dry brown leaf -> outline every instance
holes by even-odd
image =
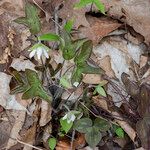
[[[39,121],[39,125],[41,126],[45,126],[51,119],[51,115],[52,109],[51,105],[47,102],[42,100],[41,105],[41,115],[39,116],[41,116]]]
[[[101,60],[107,56],[111,57],[110,58],[110,63],[112,63],[108,66],[111,66],[112,69],[115,74],[116,77],[121,80],[121,74],[124,72],[132,76],[133,73],[130,68],[132,68],[134,67],[130,65],[132,64],[131,62],[135,61],[138,65],[140,61],[140,57],[144,48],[139,45],[136,45],[132,43],[127,43],[127,41],[123,39],[119,36],[111,36],[106,38],[100,43],[100,44],[93,49],[93,52],[97,58],[97,60],[96,61],[100,63]],[[104,71],[105,69],[105,63],[104,65]]]
[[[7,149],[8,149],[17,144],[17,140],[14,139],[19,139],[20,137],[19,133],[22,128],[23,124],[25,119],[26,111],[13,111],[12,114],[15,119],[15,121],[11,130],[9,137],[12,137],[10,138],[9,139],[7,143],[6,148]]]
[[[97,74],[85,74],[83,77],[82,82],[86,83],[87,84],[99,84],[102,80],[101,75]]]
[[[58,142],[56,148],[56,150],[70,150],[70,143],[66,140],[62,140]],[[74,150],[74,149],[73,148],[73,150]]]
[[[1,132],[0,137],[0,149],[4,148],[7,143],[7,141],[8,141],[12,126],[11,125],[9,121],[3,121],[1,122],[0,123],[0,134]]]
[[[30,69],[35,71],[34,67],[36,66],[29,60],[24,57],[21,56],[20,58],[14,58],[10,66],[17,70],[18,71],[25,71],[25,69]]]
[[[121,21],[122,21],[128,24],[134,28],[134,30],[144,36],[145,38],[146,43],[149,44],[150,42],[150,38],[149,34],[150,28],[149,23],[150,25],[150,11],[149,9],[150,5],[150,1],[148,0],[137,0],[127,1],[109,0],[102,0],[102,1],[106,7],[107,11],[108,9],[108,14],[113,17],[120,19],[121,17]]]
[[[140,67],[140,68],[144,67],[146,64],[148,60],[148,57],[146,56],[142,56],[141,54],[140,61],[140,65],[139,63]]]
[[[115,30],[122,25],[116,21],[113,20],[108,18],[102,17],[104,18],[100,17],[102,18],[91,17],[93,16],[87,16],[87,19],[90,25],[89,27],[81,27],[80,30],[84,36],[91,40],[92,40],[95,45],[99,43],[102,38],[106,36],[111,32]]]
[[[9,12],[20,16],[23,15],[24,15],[24,10],[23,12],[24,4],[24,0],[12,0],[14,1],[10,0],[1,0],[0,3],[0,10],[3,10],[3,14],[5,11],[6,13]]]
[[[62,9],[60,9],[59,14],[60,18],[62,18],[64,20],[75,19],[74,27],[77,29],[78,29],[78,27],[82,25],[83,26],[88,27],[89,25],[89,24],[85,16],[86,10],[85,8],[79,9],[74,9],[74,4],[78,2],[78,0],[73,0],[75,1],[69,0],[68,0],[63,3],[64,5]]]

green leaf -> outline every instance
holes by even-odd
[[[92,52],[92,50],[93,46],[92,41],[88,40],[89,41],[84,42],[81,49],[80,53],[76,56],[74,61],[75,61],[76,64],[80,64],[85,63],[85,60],[86,62],[89,58]]]
[[[88,132],[86,132],[85,137],[86,140],[90,147],[94,148],[100,141],[102,139],[102,135],[101,134],[97,128],[93,126],[93,127],[88,128]]]
[[[80,2],[75,4],[74,8],[82,8],[89,4],[93,2],[93,0],[80,0]]]
[[[118,137],[123,138],[124,138],[125,135],[124,130],[120,127],[116,129],[115,132],[116,133]]]
[[[56,146],[57,141],[56,138],[52,138],[48,139],[48,144],[50,149],[53,150],[54,150],[54,149]]]
[[[70,82],[68,81],[66,76],[62,76],[60,79],[60,85],[61,85],[66,88],[71,88]]]
[[[75,68],[71,78],[71,82],[73,86],[75,82],[80,83],[83,77],[82,72],[82,70],[77,68]]]
[[[36,33],[40,32],[41,28],[40,20],[38,16],[38,11],[36,6],[31,4],[28,2],[27,2],[25,6],[25,15],[27,16],[18,18],[15,20],[14,21],[20,24],[23,24],[29,27],[31,33],[34,34],[38,34]]]
[[[61,49],[63,54],[63,58],[66,60],[68,60],[72,59],[75,55],[76,52],[72,43],[71,37],[69,33],[65,31],[64,30],[61,34],[60,43],[60,49]]]
[[[101,12],[104,14],[105,14],[105,7],[103,3],[99,0],[95,0],[93,1],[96,6],[99,10]]]
[[[69,20],[68,20],[65,25],[64,28],[68,33],[70,33],[73,27],[74,21],[73,19]]]
[[[78,131],[78,132],[85,133],[86,133],[90,126],[91,128],[92,124],[92,120],[88,118],[84,118],[77,120],[74,124],[74,129]]]
[[[101,13],[102,12],[104,15],[105,13],[105,8],[103,3],[99,0],[80,0],[80,2],[75,4],[74,8],[81,8],[86,7],[86,5],[93,3],[94,3]]]
[[[71,128],[73,126],[73,122],[68,123],[66,118],[64,121],[61,117],[60,122],[61,126],[63,131],[65,131],[65,133],[69,133],[68,132]]]
[[[60,39],[61,38],[57,35],[52,33],[47,33],[49,34],[44,34],[38,37],[39,40],[42,41],[59,41]]]
[[[23,91],[22,99],[28,99],[36,97],[39,97],[49,102],[52,100],[52,97],[46,92],[42,86],[41,82],[36,72],[32,70],[28,69],[26,69],[25,72],[15,73],[14,72],[14,76],[17,75],[17,78],[20,78],[16,81],[19,81],[17,86],[13,89],[11,90],[11,94],[14,93],[14,94],[18,93],[22,93]]]
[[[94,126],[99,130],[104,132],[109,130],[110,128],[110,123],[109,122],[104,120],[105,119],[96,118],[94,122]]]
[[[105,72],[100,68],[93,67],[88,64],[86,62],[77,66],[78,68],[78,69],[82,70],[82,73],[87,74],[101,74]]]
[[[93,94],[96,94],[96,92],[100,95],[101,95],[105,97],[107,97],[107,95],[104,89],[101,85],[98,85],[98,87],[97,85]]]

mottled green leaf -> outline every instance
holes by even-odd
[[[105,72],[100,68],[93,67],[86,63],[86,62],[77,66],[81,71],[82,69],[82,73],[87,74],[101,74]]]
[[[71,78],[71,83],[74,85],[75,82],[80,83],[83,77],[82,72],[82,70],[77,68],[75,68]]]
[[[77,120],[74,124],[74,129],[78,131],[78,132],[85,133],[87,132],[88,128],[92,126],[92,120],[88,118],[84,118]]]
[[[32,70],[28,69],[26,69],[25,72],[21,72],[21,73],[18,72],[20,75],[17,74],[17,79],[19,76],[18,84],[15,88],[11,90],[11,93],[15,94],[18,93],[22,93],[23,91],[22,99],[28,99],[36,97],[39,97],[50,102],[52,99],[50,95],[46,92],[42,86],[41,82],[36,72]]]
[[[103,131],[108,131],[110,128],[110,123],[107,121],[103,119],[97,118],[96,118],[94,122],[94,125],[98,130]]]
[[[25,15],[27,16],[18,18],[15,20],[14,21],[20,24],[23,24],[29,27],[31,33],[34,34],[38,34],[36,33],[40,32],[41,28],[40,20],[38,16],[38,11],[36,6],[31,4],[28,2],[27,2],[25,6]]]
[[[97,128],[93,126],[93,127],[88,128],[88,129],[85,135],[85,138],[90,147],[94,148],[100,141],[102,139],[102,135],[101,134]]]
[[[61,126],[63,131],[65,131],[65,133],[69,133],[68,132],[71,128],[73,126],[73,122],[68,123],[66,118],[64,121],[61,117],[60,122]]]
[[[42,41],[59,41],[60,39],[61,38],[57,35],[52,33],[47,33],[49,34],[44,34],[38,37],[39,40]]]
[[[89,41],[84,42],[81,49],[80,53],[75,57],[75,63],[77,64],[81,64],[86,62],[84,61],[87,61],[90,56],[91,55],[93,46],[92,41],[88,40]]]
[[[48,144],[50,149],[53,150],[55,149],[57,142],[56,138],[52,138],[48,139]]]

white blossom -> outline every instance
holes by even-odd
[[[66,114],[65,115],[65,116],[61,119],[66,120],[66,118],[68,123],[74,122],[74,121],[76,118],[75,114],[78,114],[80,112],[76,111],[70,111]]]
[[[38,59],[39,59],[43,56],[46,56],[44,57],[49,58],[48,52],[49,50],[49,48],[40,42],[38,42],[38,43],[33,46],[33,47],[28,50],[31,51],[29,55],[30,58],[34,57],[36,54]]]
[[[73,84],[76,88],[79,84],[79,82],[74,82]]]

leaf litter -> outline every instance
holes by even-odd
[[[82,8],[77,9],[73,6],[80,1],[53,1],[51,3],[44,1],[30,1],[28,8],[22,0],[12,2],[8,0],[0,2],[0,14],[1,20],[0,24],[2,32],[1,37],[1,50],[0,64],[6,65],[5,72],[0,73],[1,78],[0,95],[1,99],[0,104],[3,109],[0,113],[0,124],[2,136],[0,138],[0,147],[10,149],[16,146],[25,149],[49,149],[48,144],[48,138],[57,137],[56,145],[56,149],[70,149],[70,145],[74,149],[88,149],[97,145],[97,149],[104,147],[109,150],[110,145],[117,143],[116,136],[118,135],[125,142],[113,148],[121,148],[134,145],[137,148],[142,148],[149,149],[149,82],[150,71],[149,70],[149,51],[147,46],[149,42],[148,29],[148,14],[141,19],[142,13],[149,14],[148,9],[149,2],[136,1],[133,6],[133,2],[118,2],[116,6],[116,1],[102,1],[106,9],[107,15],[101,14],[96,6],[88,5]],[[65,114],[66,110],[70,111],[73,107],[82,112],[77,118],[79,122],[83,116],[88,117],[93,120],[103,118],[104,120],[97,125],[99,126],[105,119],[113,125],[119,125],[119,131],[111,128],[99,133],[98,128],[92,124],[87,132],[83,134],[77,132],[75,128],[71,126],[72,130],[68,131],[67,129],[65,134],[60,127],[59,120]],[[30,59],[29,55],[26,51],[37,41],[36,36],[41,37],[44,45],[50,47],[49,55],[50,57],[48,61],[43,59],[38,61],[34,58]],[[61,40],[55,40],[54,45],[49,41],[51,30],[53,35],[60,33]],[[11,79],[13,87],[24,92],[24,94],[9,93],[11,90],[9,86]],[[62,28],[69,19],[73,19],[73,24]],[[9,74],[12,68],[16,70],[15,74]],[[105,80],[109,82],[105,85],[100,85]],[[141,11],[135,12],[136,5]],[[22,23],[27,26],[13,22],[16,18],[18,23]],[[43,100],[44,99],[49,101],[53,99],[52,104]],[[43,33],[49,36],[41,36]],[[58,42],[62,44],[58,48]],[[14,76],[18,81],[14,82]],[[29,100],[23,100],[26,96]],[[90,146],[85,147],[87,142]],[[45,4],[52,7],[47,8]],[[109,135],[113,133],[113,138]],[[30,34],[34,34],[39,33],[35,36]],[[71,75],[74,70],[74,76]],[[57,6],[57,10],[53,7]],[[85,36],[88,40],[84,40]],[[94,46],[89,43],[94,43]],[[101,75],[100,71],[104,72]],[[6,130],[5,126],[9,127]]]

